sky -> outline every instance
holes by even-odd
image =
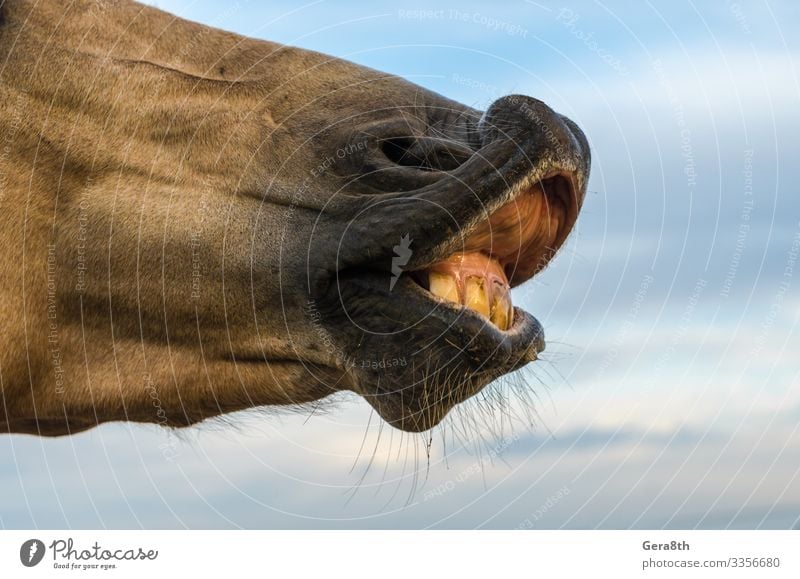
[[[547,271],[514,292],[514,302],[535,314],[545,327],[549,346],[539,362],[489,388],[507,400],[503,408],[469,400],[429,435],[406,435],[380,423],[361,399],[343,394],[322,413],[248,412],[177,433],[146,425],[110,424],[71,437],[49,440],[26,436],[0,437],[0,528],[800,528],[800,162],[800,42],[791,25],[800,21],[800,5],[790,1],[552,2],[285,2],[158,0],[151,3],[180,16],[244,34],[324,52],[400,76],[481,110],[498,97],[516,92],[535,96],[581,125],[589,140],[594,158],[587,196],[575,233]]]

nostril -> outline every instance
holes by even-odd
[[[414,137],[404,136],[384,139],[381,143],[381,149],[386,158],[400,166],[411,167],[426,171],[449,171],[455,169],[465,162],[473,152],[468,146],[448,140],[428,137]]]
[[[429,161],[424,155],[422,158],[414,151],[414,139],[407,137],[395,137],[382,141],[381,146],[381,150],[388,159],[394,163],[403,166],[415,167],[425,170],[434,170]]]

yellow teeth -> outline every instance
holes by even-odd
[[[551,195],[541,182],[528,187],[505,205],[493,211],[488,218],[473,228],[462,242],[461,249],[426,267],[425,271],[415,271],[414,279],[440,299],[468,308],[483,316],[501,331],[510,330],[514,324],[514,313],[510,292],[512,280],[515,284],[531,277],[546,264],[560,243],[560,228],[568,224],[569,204],[562,199],[560,188]]]
[[[453,303],[463,305],[485,317],[501,330],[509,329],[513,321],[513,311],[509,285],[502,267],[494,260],[485,255],[469,254],[457,254],[445,261],[437,264],[428,270],[428,289],[433,295]]]
[[[510,327],[512,319],[512,307],[509,293],[507,288],[495,283],[493,295],[494,295],[491,312],[490,319],[498,328],[505,330]]]
[[[466,278],[465,291],[465,298],[464,305],[469,308],[483,315],[488,318],[490,314],[490,308],[484,279],[473,276]]]
[[[430,292],[437,296],[452,302],[461,303],[459,295],[457,280],[451,275],[444,273],[430,272],[429,277],[429,284]]]

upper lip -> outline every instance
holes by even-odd
[[[517,245],[513,260],[501,260],[506,268],[506,273],[512,287],[522,284],[544,267],[563,244],[574,226],[580,207],[575,174],[562,170],[553,170],[539,178],[525,177],[510,187],[508,204],[513,204],[523,194],[536,186],[543,186],[543,194],[548,198],[548,208],[557,203],[564,209],[564,216],[559,221],[554,243],[545,247],[535,247],[521,248]],[[442,244],[429,254],[424,262],[411,265],[405,269],[414,270],[422,270],[445,258],[463,245],[464,239],[469,239],[476,229],[484,225],[492,218],[494,213],[483,214],[483,219],[475,220],[468,227],[460,231],[448,242]],[[492,256],[491,247],[477,248]],[[520,219],[523,221],[530,216],[520,215]],[[500,258],[509,256],[496,256]]]
[[[452,229],[450,234],[437,241],[426,243],[425,236],[411,234],[414,245],[414,252],[403,270],[408,271],[422,270],[463,249],[465,240],[498,209],[507,203],[512,202],[530,188],[539,183],[559,183],[558,187],[548,188],[548,192],[564,209],[564,218],[559,221],[555,242],[544,259],[536,265],[535,270],[527,273],[516,267],[507,273],[511,286],[515,287],[528,280],[544,266],[564,242],[575,224],[580,208],[581,175],[571,168],[555,168],[540,166],[530,171],[510,184],[506,180],[499,183],[504,186],[489,196],[488,200],[466,219],[462,227]],[[360,230],[362,224],[357,213],[348,225],[337,246],[327,245],[327,250],[335,249],[337,266],[334,275],[354,269],[390,272],[394,246],[403,234],[408,232],[417,223],[424,222],[425,216],[410,217],[410,223],[391,223],[403,212],[381,211],[381,218],[390,223],[380,224],[365,219],[367,231]],[[377,196],[372,202],[375,207],[395,201],[392,196]],[[342,241],[349,235],[358,239],[362,249],[352,254],[350,250],[359,244],[347,244]],[[405,196],[406,202],[424,199],[423,195]],[[367,251],[363,251],[364,239],[375,238]]]
[[[540,181],[560,179],[569,186],[562,193],[567,216],[560,225],[556,246],[562,244],[577,218],[584,184],[585,172],[571,156],[562,159],[542,158],[531,168],[531,152],[511,141],[497,141],[485,146],[457,169],[443,173],[439,180],[413,192],[377,194],[362,198],[354,208],[352,201],[331,207],[325,218],[338,222],[342,228],[338,244],[323,243],[315,250],[327,262],[335,265],[332,274],[352,268],[389,269],[394,248],[402,234],[409,234],[414,241],[414,252],[404,269],[412,270],[425,268],[459,250],[470,233],[489,215],[524,192],[526,188]],[[513,286],[521,283],[525,279],[511,279]]]

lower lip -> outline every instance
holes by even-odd
[[[345,312],[349,320],[364,331],[376,334],[421,331],[418,347],[422,349],[437,345],[444,346],[445,342],[458,349],[480,356],[485,360],[488,355],[495,362],[488,365],[494,368],[504,367],[506,371],[511,371],[537,358],[538,353],[544,349],[544,333],[537,319],[522,309],[515,307],[512,325],[508,330],[502,331],[480,314],[459,304],[436,297],[417,283],[407,274],[401,275],[392,291],[388,286],[385,274],[359,272],[353,281],[359,295],[371,294],[392,304],[390,310],[394,315],[413,318],[403,329],[386,332],[367,326],[362,327]],[[345,283],[343,279],[336,283]],[[429,327],[427,332],[422,327]]]

